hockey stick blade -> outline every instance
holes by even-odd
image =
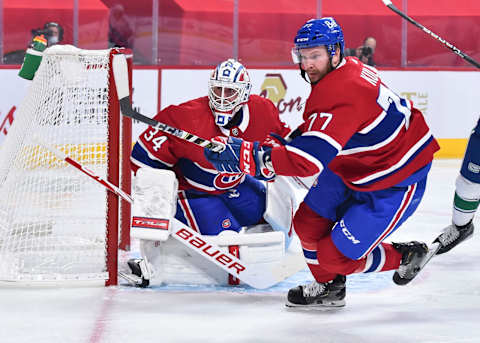
[[[394,12],[429,35],[437,40],[456,54],[474,66],[480,69],[480,63],[475,60],[452,44],[436,34],[429,29],[424,26],[410,17],[406,14],[398,9],[390,0],[382,0],[386,7],[387,7]]]

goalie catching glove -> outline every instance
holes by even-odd
[[[218,136],[211,140],[225,144],[225,149],[219,152],[215,152],[205,147],[204,154],[207,160],[220,172],[233,173],[243,173],[251,175],[261,180],[269,181],[274,179],[275,175],[271,161],[271,148],[266,146],[260,146],[258,142],[253,142],[245,141],[239,138]]]

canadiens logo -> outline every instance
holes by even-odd
[[[246,174],[242,173],[221,173],[216,176],[215,177],[213,181],[215,188],[220,190],[224,190],[232,188],[236,186],[242,182]]]
[[[223,220],[222,223],[222,228],[224,228],[225,229],[230,227],[231,226],[231,222],[230,219],[226,218],[228,219]]]

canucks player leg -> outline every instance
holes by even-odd
[[[473,220],[475,214],[478,208],[480,200],[480,119],[473,130],[469,140],[462,164],[460,172],[456,180],[453,207],[452,224],[446,227],[443,233],[433,242],[439,242],[441,246],[437,254],[442,254],[450,250],[461,242],[472,237],[474,229]]]

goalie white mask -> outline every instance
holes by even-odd
[[[215,123],[219,126],[225,126],[232,118],[237,111],[248,101],[251,89],[251,85],[250,78],[247,71],[243,65],[234,59],[228,59],[217,66],[211,74],[209,82],[209,103],[215,118]]]

